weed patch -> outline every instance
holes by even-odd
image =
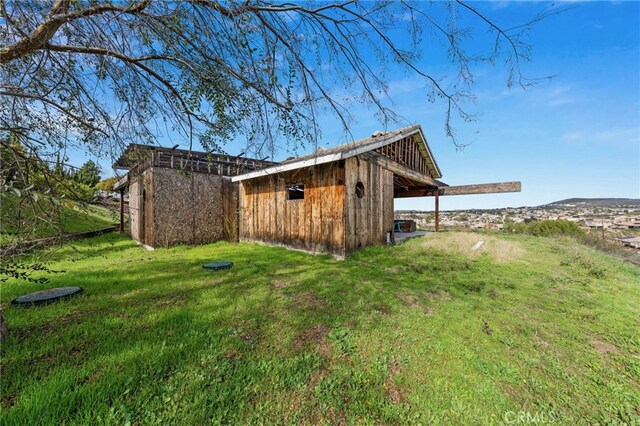
[[[525,251],[519,243],[514,241],[503,240],[487,234],[463,232],[452,232],[448,233],[441,233],[423,238],[420,244],[422,248],[434,249],[449,254],[456,254],[473,259],[485,255],[497,263],[505,263],[520,259],[525,255]],[[474,247],[482,241],[482,246],[474,250]]]

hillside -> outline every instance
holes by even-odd
[[[568,205],[582,207],[608,207],[631,206],[640,206],[640,199],[618,198],[570,198],[563,200],[557,201],[544,205],[553,207],[558,206],[566,206]]]
[[[178,247],[147,252],[122,235],[110,234],[57,249],[49,268],[63,272],[47,275],[52,281],[44,287],[81,285],[85,293],[73,299],[35,308],[16,308],[7,303],[18,295],[44,288],[39,284],[11,281],[2,283],[2,299],[11,334],[2,345],[0,422],[4,425],[33,424],[152,424],[482,424],[508,422],[515,413],[526,412],[558,423],[631,424],[640,420],[640,341],[638,334],[640,311],[640,269],[568,240],[453,232],[429,235],[394,247],[371,247],[348,257],[345,261],[260,245],[220,243],[197,247]],[[203,270],[202,263],[223,258],[235,262],[233,269],[216,272]],[[470,250],[479,240],[485,241],[479,250]]]
[[[22,240],[30,240],[47,237],[59,234],[95,230],[111,226],[117,221],[114,213],[103,206],[69,202],[62,206],[54,206],[41,202],[36,204],[35,210],[30,203],[19,203],[16,197],[4,196],[0,201],[0,246],[10,243],[18,238]],[[38,215],[38,219],[34,219],[34,215]]]

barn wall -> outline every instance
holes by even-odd
[[[239,188],[240,210],[240,240],[261,241],[274,244],[280,244],[315,252],[328,252],[341,256],[345,255],[344,246],[344,163],[332,163],[259,178],[242,181]],[[292,183],[305,185],[305,195],[303,200],[289,200],[287,186]]]
[[[229,179],[221,176],[199,173],[186,173],[179,170],[164,168],[152,168],[153,180],[152,200],[153,206],[153,241],[148,244],[157,247],[167,247],[178,244],[203,244],[226,239],[225,226],[225,213],[232,209],[233,201],[225,200],[225,194],[233,194]]]
[[[345,243],[346,251],[350,252],[371,245],[386,243],[388,230],[392,232],[391,237],[393,238],[394,219],[393,198],[393,173],[379,166],[367,162],[357,157],[353,157],[345,160]],[[362,182],[364,189],[364,194],[362,198],[358,198],[356,194],[356,186],[358,182]]]

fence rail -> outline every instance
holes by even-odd
[[[25,253],[37,249],[60,243],[78,239],[91,237],[114,231],[119,227],[115,226],[111,226],[102,229],[89,231],[65,234],[35,240],[19,242],[0,247],[0,257]]]

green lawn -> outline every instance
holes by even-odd
[[[68,202],[60,206],[55,206],[49,203],[42,201],[32,204],[23,202],[21,205],[16,197],[5,196],[0,199],[0,244],[4,245],[15,241],[19,239],[24,241],[47,237],[65,233],[71,233],[95,230],[114,225],[117,219],[115,213],[103,206],[74,202]]]
[[[368,248],[342,261],[262,245],[221,243],[204,246],[145,251],[123,236],[109,234],[66,246],[54,253],[49,268],[66,271],[50,275],[51,281],[46,287],[82,285],[85,293],[75,298],[41,307],[21,308],[8,305],[15,296],[44,288],[39,284],[9,281],[2,284],[2,301],[11,334],[2,344],[0,424],[292,424],[498,424],[528,418],[563,424],[640,424],[640,269],[570,241],[522,236],[497,236],[451,232],[415,239],[399,246]],[[204,270],[201,264],[218,258],[234,261],[234,268],[217,272]],[[470,247],[480,240],[486,241],[482,249],[471,253]]]

